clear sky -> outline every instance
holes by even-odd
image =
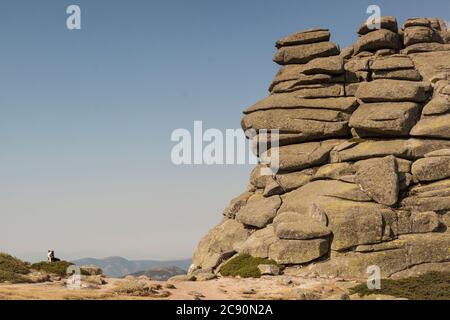
[[[190,257],[199,239],[221,219],[221,212],[231,198],[245,190],[251,166],[174,166],[170,159],[172,131],[177,128],[192,129],[194,120],[202,120],[206,128],[238,128],[242,110],[264,96],[277,68],[272,61],[275,39],[309,27],[324,27],[332,30],[332,40],[344,47],[356,40],[356,28],[367,19],[366,8],[371,4],[379,4],[383,15],[395,15],[401,21],[408,17],[435,16],[450,20],[450,1],[376,1],[354,0],[350,1],[180,0],[70,0],[1,0],[0,8],[0,249],[29,260],[45,259],[47,249],[55,249],[58,256],[68,259],[90,256],[120,255],[127,258],[165,259]],[[69,31],[66,27],[66,8],[72,4],[80,5],[82,12],[82,31]]]

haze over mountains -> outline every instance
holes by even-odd
[[[122,277],[130,274],[143,273],[154,270],[166,270],[167,268],[169,274],[174,270],[180,271],[180,269],[187,271],[191,263],[191,259],[162,261],[154,260],[128,260],[122,257],[115,256],[111,257],[107,257],[102,259],[92,258],[84,258],[72,261],[74,263],[79,266],[84,265],[95,265],[101,268],[105,275],[112,277]]]

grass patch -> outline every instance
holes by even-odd
[[[224,276],[239,276],[243,278],[257,278],[261,277],[261,273],[258,268],[258,265],[263,264],[271,264],[276,265],[275,261],[265,258],[256,258],[251,256],[247,254],[243,254],[236,257],[230,260],[224,264],[220,270],[220,273]]]
[[[29,272],[29,265],[19,259],[16,258],[8,254],[4,253],[0,253],[0,271],[9,272],[19,274],[28,274]]]
[[[366,284],[360,284],[350,289],[351,293],[356,293],[363,297],[372,294],[381,294],[410,299],[411,300],[450,300],[450,272],[430,272],[419,276],[396,280],[388,279],[381,279],[381,290],[369,290]]]
[[[31,268],[37,270],[46,272],[52,274],[56,274],[63,277],[67,275],[67,269],[68,267],[73,265],[74,264],[66,261],[62,261],[52,262],[42,261],[44,262],[35,263],[31,265]]]
[[[73,263],[65,261],[50,262],[46,261],[36,263],[32,264],[30,268],[35,270],[42,271],[46,272],[50,274],[54,274],[58,275],[62,277],[67,276],[67,270],[70,266],[74,265]],[[92,275],[88,272],[88,271],[81,268],[80,270],[80,274],[86,276]]]
[[[10,271],[0,270],[0,283],[4,282],[17,283],[25,283],[30,281],[26,278],[26,277],[21,274],[15,273]]]

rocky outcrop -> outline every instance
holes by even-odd
[[[395,17],[382,17],[379,30],[363,24],[358,31],[358,40],[352,46],[341,51],[338,46],[330,41],[331,35],[327,29],[311,29],[284,37],[277,42],[274,61],[281,66],[269,88],[270,95],[245,110],[241,126],[246,130],[279,130],[279,145],[259,154],[260,163],[252,172],[248,190],[233,200],[224,212],[225,220],[206,235],[200,243],[195,254],[192,269],[215,270],[221,262],[238,253],[273,259],[279,264],[288,266],[309,265],[300,269],[301,273],[350,277],[365,277],[367,266],[378,265],[385,277],[428,266],[448,268],[450,259],[450,125],[450,38],[445,22],[437,19],[419,18],[409,19],[399,28]],[[279,170],[270,175],[261,174],[269,169],[270,159],[276,153],[279,157]]]

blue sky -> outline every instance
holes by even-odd
[[[52,248],[63,258],[69,259],[87,256],[121,255],[130,258],[168,259],[189,257],[201,236],[221,219],[221,212],[231,198],[246,189],[250,166],[175,166],[170,162],[171,134],[175,128],[192,129],[194,120],[202,120],[206,128],[238,128],[242,110],[266,95],[268,86],[277,70],[272,60],[276,38],[310,27],[326,27],[332,30],[332,40],[344,47],[356,40],[356,28],[367,19],[366,9],[369,4],[379,4],[383,15],[395,15],[401,21],[408,17],[435,16],[450,20],[450,1],[271,1],[257,0],[235,1],[193,0],[189,1],[61,0],[1,0],[0,7],[0,207],[1,216],[0,249],[31,260],[45,258],[46,250]],[[82,31],[69,31],[66,27],[66,8],[72,4],[80,5],[82,12]]]

